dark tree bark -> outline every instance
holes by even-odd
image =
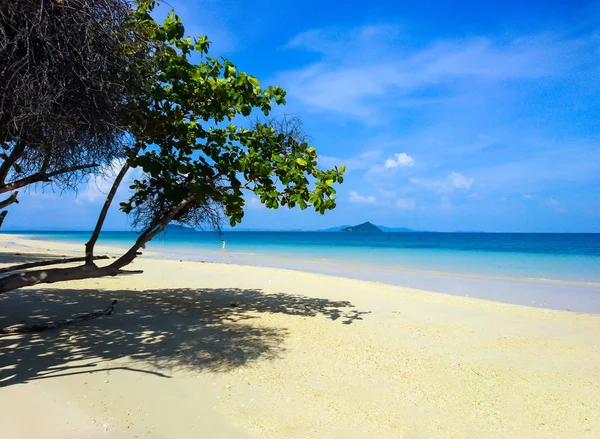
[[[1,209],[5,208],[14,203],[17,203],[18,205],[19,201],[17,199],[18,191],[14,191],[10,196],[10,197],[1,202],[0,203],[0,209]]]
[[[36,262],[22,264],[11,266],[4,268],[0,269],[0,273],[7,273],[33,268],[44,266],[58,265],[77,262],[81,262],[87,259],[84,257],[77,257],[73,258],[65,258]],[[107,256],[97,256],[93,259],[98,260],[103,260],[110,258]]]
[[[87,169],[95,168],[99,166],[98,164],[85,164],[76,166],[68,167],[48,173],[43,170],[18,180],[8,183],[4,183],[4,180],[0,185],[0,193],[8,192],[8,191],[20,188],[37,183],[44,182],[52,182],[51,178],[60,175]]]

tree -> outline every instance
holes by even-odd
[[[94,231],[86,247],[86,259],[83,265],[71,268],[59,268],[15,274],[0,279],[0,293],[30,285],[77,279],[116,275],[135,258],[139,250],[173,221],[183,224],[197,225],[203,223],[218,224],[222,216],[227,217],[232,227],[241,222],[244,214],[244,193],[253,192],[267,208],[298,207],[305,209],[310,206],[322,214],[336,207],[334,183],[342,183],[344,167],[322,170],[318,168],[316,149],[308,144],[297,119],[277,119],[255,120],[247,125],[237,124],[233,120],[245,120],[258,110],[268,117],[273,105],[285,105],[285,91],[278,86],[261,88],[258,79],[238,70],[229,60],[207,57],[196,63],[192,59],[194,54],[203,56],[208,53],[209,43],[206,37],[193,39],[184,36],[184,28],[179,17],[172,11],[161,25],[150,16],[155,1],[141,1],[132,13],[135,21],[141,24],[154,45],[152,54],[156,69],[150,88],[141,88],[136,100],[136,110],[144,123],[132,126],[129,131],[134,145],[126,150],[127,160],[117,176],[102,208]],[[143,176],[133,182],[134,195],[119,207],[141,228],[138,239],[122,256],[109,264],[99,267],[94,262],[94,247],[109,208],[126,173],[129,168],[140,168]]]
[[[0,9],[0,194],[13,193],[0,203],[0,209],[17,202],[17,189],[34,184],[54,182],[62,189],[73,188],[90,173],[124,154],[133,115],[140,115],[135,109],[135,97],[147,79],[141,72],[151,69],[150,45],[138,23],[132,19],[131,8],[127,0],[2,0]]]

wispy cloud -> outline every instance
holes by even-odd
[[[349,201],[353,203],[368,204],[376,204],[377,200],[374,196],[363,196],[354,191],[353,191],[349,193]]]
[[[466,178],[463,174],[455,172],[451,172],[446,179],[438,180],[415,178],[411,178],[410,181],[413,185],[422,187],[437,191],[438,192],[451,192],[455,190],[466,190],[470,189],[474,182],[474,178]]]
[[[317,62],[299,69],[282,73],[278,80],[284,84],[291,95],[315,110],[332,111],[372,122],[381,116],[384,108],[406,105],[427,105],[456,97],[455,88],[468,85],[472,89],[478,83],[489,90],[490,83],[565,74],[571,66],[579,62],[577,54],[581,49],[597,42],[584,40],[562,41],[547,35],[542,35],[504,40],[485,37],[431,42],[427,47],[410,50],[403,49],[395,40],[399,31],[395,25],[382,26],[366,26],[349,29],[331,29],[311,30],[298,34],[285,46],[289,49],[300,49],[319,52],[323,57]]]
[[[331,167],[335,166],[346,165],[348,171],[352,171],[366,169],[373,165],[373,164],[379,160],[383,153],[379,150],[371,150],[360,154],[357,156],[345,159],[343,158],[329,156],[319,155],[319,164],[324,167]]]
[[[106,166],[101,169],[98,175],[90,174],[88,182],[83,189],[77,195],[76,202],[81,203],[98,203],[105,200],[112,186],[117,173],[123,168],[124,160],[116,159],[111,162],[110,166]],[[125,199],[131,191],[129,187],[134,180],[140,176],[142,170],[136,169],[130,169],[125,176],[116,194],[115,199],[120,200]]]
[[[415,208],[415,201],[412,199],[398,199],[396,202],[396,207],[401,208],[399,209],[411,210]]]

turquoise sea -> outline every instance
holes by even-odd
[[[352,277],[462,295],[469,295],[514,303],[523,303],[562,309],[600,310],[600,234],[451,233],[378,233],[304,232],[224,232],[220,235],[213,232],[188,233],[176,231],[170,231],[157,236],[146,249],[172,259],[243,264],[284,268]],[[89,232],[16,232],[33,238],[77,242],[83,245],[89,237]],[[127,246],[134,242],[137,235],[133,232],[103,232],[99,244]],[[226,251],[221,250],[221,239],[226,240]],[[561,300],[565,294],[569,296],[568,302]]]

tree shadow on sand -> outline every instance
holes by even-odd
[[[283,351],[282,343],[287,335],[283,329],[252,325],[252,321],[261,313],[278,313],[297,316],[310,317],[321,315],[346,325],[361,319],[361,312],[354,310],[352,303],[278,293],[273,294],[251,289],[178,289],[131,291],[110,291],[46,289],[37,290],[29,289],[0,296],[0,327],[16,324],[60,320],[91,309],[103,309],[114,299],[119,300],[112,315],[60,329],[35,333],[0,336],[0,387],[45,378],[114,369],[114,367],[98,368],[104,362],[117,359],[130,360],[124,367],[120,361],[118,368],[168,377],[172,369],[184,369],[200,371],[227,371],[256,360],[277,358]],[[65,362],[77,362],[66,367]]]

